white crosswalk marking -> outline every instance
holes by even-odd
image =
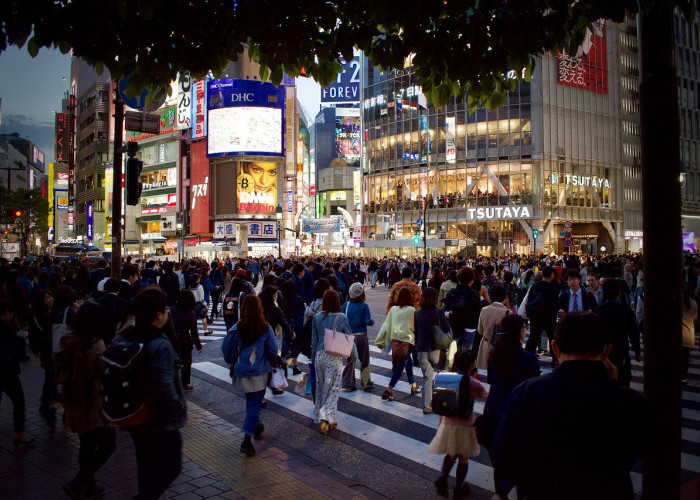
[[[407,398],[403,395],[410,394],[410,387],[403,374],[394,391],[402,394],[401,401],[388,402],[381,400],[381,392],[389,383],[388,371],[391,367],[390,357],[384,354],[375,346],[370,346],[371,357],[372,379],[378,386],[373,392],[356,391],[339,393],[342,399],[352,402],[367,411],[381,412],[392,424],[378,423],[362,418],[356,406],[338,413],[339,431],[436,470],[440,469],[441,457],[428,455],[425,437],[418,439],[410,435],[399,434],[402,421],[408,421],[423,428],[431,434],[437,428],[438,416],[422,414],[422,394]],[[290,386],[283,396],[275,398],[271,401],[311,420],[313,416],[313,403],[310,396],[302,397],[293,392],[298,376],[290,376]],[[697,444],[700,440],[700,409],[695,409],[692,403],[700,402],[700,393],[689,389],[682,392],[684,401],[688,401],[691,407],[682,407],[683,418],[693,422],[699,422],[697,428],[683,427],[682,432],[683,441]],[[481,457],[477,460],[471,460],[467,482],[493,492],[492,468],[484,463],[485,459]],[[203,362],[193,364],[193,369],[205,373],[223,381],[230,382],[228,368],[221,363]],[[683,469],[695,473],[700,473],[700,457],[684,452],[681,457]],[[635,492],[640,494],[642,481],[641,474],[633,472],[631,476]],[[633,362],[633,377],[640,379],[642,375],[642,364]],[[422,384],[422,373],[419,367],[413,367],[418,385]],[[483,410],[483,403],[476,402],[474,411],[479,415]],[[303,369],[308,364],[308,359],[301,354],[299,361]],[[632,389],[642,391],[642,383],[632,382]],[[700,366],[700,358],[690,360],[696,366]],[[542,357],[545,367],[550,358]],[[223,325],[220,326],[222,332],[217,340],[223,337]],[[542,370],[548,373],[549,367]],[[359,369],[356,373],[359,380]]]

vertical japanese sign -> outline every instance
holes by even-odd
[[[74,205],[74,187],[75,165],[74,145],[75,131],[76,96],[72,93],[69,98],[69,121],[68,155],[69,179],[69,185],[68,189],[69,193],[69,204]]]
[[[454,116],[446,117],[445,128],[446,154],[446,162],[453,164],[456,162],[456,147],[455,136],[456,130],[455,123],[456,125],[456,120]]]
[[[185,71],[179,75],[178,84],[178,97],[177,122],[178,130],[182,130],[190,128],[192,121],[192,112],[191,108],[192,100],[192,90],[191,79],[189,71]]]
[[[192,118],[191,116],[192,139],[201,139],[207,135],[207,111],[206,107],[207,99],[207,82],[205,78],[204,80],[199,80],[190,86],[192,93],[191,102]]]
[[[51,235],[50,242],[52,244],[55,240],[54,215],[54,164],[49,162],[48,169],[48,188],[47,197],[49,206],[48,207],[48,220],[49,234]]]
[[[87,238],[91,243],[93,240],[94,223],[93,216],[93,202],[86,202],[86,233]]]
[[[360,170],[355,170],[353,173],[353,205],[355,210],[360,210],[361,204],[361,199],[362,179]]]
[[[113,181],[114,171],[112,162],[105,164],[105,234],[105,242],[111,242],[111,225],[113,206]]]
[[[68,117],[68,113],[56,113],[55,118],[55,159],[57,163],[67,162],[69,151],[69,138],[68,134],[69,128]]]
[[[557,55],[557,80],[559,84],[581,88],[604,94],[608,94],[608,79],[606,29],[605,20],[601,19],[594,22],[592,30],[588,28],[583,42],[574,55],[562,52]]]

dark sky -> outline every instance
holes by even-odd
[[[58,50],[42,49],[34,60],[29,56],[25,48],[21,49],[10,47],[0,54],[0,96],[2,100],[0,112],[0,134],[16,132],[35,143],[45,154],[47,163],[54,161],[54,111],[60,110],[62,99],[69,86],[70,66],[70,56],[61,54]],[[318,111],[320,102],[320,87],[312,80],[300,78],[298,82],[299,98],[311,122]]]
[[[45,154],[47,163],[54,161],[54,110],[60,110],[63,95],[68,90],[69,78],[61,79],[70,75],[70,56],[61,54],[58,50],[42,49],[34,60],[29,56],[26,50],[10,47],[0,54],[0,99],[2,99],[0,133],[9,133],[16,132],[35,143]]]

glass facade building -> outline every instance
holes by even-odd
[[[428,106],[411,68],[383,72],[367,63],[363,69],[363,201],[363,247],[394,250],[397,254],[423,253],[423,244],[414,247],[412,237],[420,219],[426,224],[427,246],[432,252],[495,255],[537,252],[623,250],[625,192],[623,187],[624,161],[621,87],[620,40],[624,26],[600,22],[587,39],[589,51],[582,55],[539,58],[532,82],[519,84],[508,94],[504,105],[494,110],[480,108],[469,114],[466,97],[452,97],[445,106]],[[572,69],[573,61],[579,61],[579,70]]]

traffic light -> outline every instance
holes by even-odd
[[[413,238],[413,242],[416,246],[417,245],[420,243],[420,230],[415,228]]]
[[[537,229],[533,229],[532,234],[533,239],[536,240],[538,239],[538,231]]]
[[[140,175],[144,163],[134,156],[138,148],[138,144],[134,142],[127,142],[127,154],[129,157],[127,161],[126,174],[126,205],[138,205],[142,190],[142,184],[140,181]]]

